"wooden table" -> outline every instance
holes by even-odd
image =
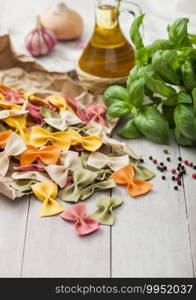
[[[174,184],[169,180],[171,173],[166,173],[166,181],[161,180],[161,173],[157,172],[156,167],[148,159],[150,154],[159,161],[166,162],[166,157],[162,149],[168,149],[171,154],[171,162],[166,163],[171,170],[177,163],[177,159],[180,155],[184,158],[196,163],[196,149],[178,147],[174,142],[168,147],[154,144],[145,140],[136,140],[127,142],[135,151],[142,154],[147,166],[153,169],[158,175],[151,181],[155,184],[153,191],[147,195],[134,200],[130,198],[124,187],[119,187],[112,192],[98,192],[86,201],[89,213],[96,208],[95,197],[106,195],[114,197],[120,197],[124,199],[124,204],[115,211],[116,218],[114,226],[110,227],[104,226],[95,234],[81,238],[75,234],[71,223],[65,222],[59,217],[41,218],[37,217],[41,203],[32,196],[16,201],[10,201],[1,196],[0,201],[0,277],[6,277],[145,277],[194,277],[196,272],[196,182],[189,176],[194,171],[188,167],[188,176],[184,177],[183,185],[177,193],[173,188]],[[11,4],[11,0],[7,1],[0,0],[1,13],[0,11],[1,28],[10,22],[22,11],[34,14],[38,8],[33,0],[32,5],[28,0],[28,4],[23,0],[18,0]],[[40,5],[44,7],[48,1],[44,0]]]

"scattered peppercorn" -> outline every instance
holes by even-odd
[[[195,179],[196,179],[196,173],[194,173],[193,175],[192,173],[192,178]]]
[[[182,168],[180,169],[185,170],[185,167],[183,166],[180,167]]]
[[[171,172],[171,173],[175,174],[176,173],[176,169],[172,169]]]
[[[194,165],[193,168],[194,169],[196,170],[196,165]]]
[[[171,161],[170,157],[167,157],[166,159],[169,163]]]
[[[180,181],[182,179],[178,176],[176,176],[176,181]]]
[[[182,157],[178,157],[178,160],[181,161],[182,161]]]
[[[186,170],[181,171],[183,172],[183,175],[186,175]]]
[[[140,163],[144,163],[144,159],[140,159]]]
[[[167,166],[164,166],[163,169],[165,172],[167,170]]]
[[[180,171],[180,167],[177,167],[177,170]]]
[[[179,181],[176,183],[180,186],[181,186],[181,182]]]
[[[166,149],[165,149],[162,151],[166,154],[169,154],[169,151]]]
[[[178,186],[174,186],[174,190],[178,190]]]
[[[154,164],[157,164],[157,160],[155,158],[153,161]]]
[[[162,166],[164,166],[164,163],[162,162],[159,164]]]
[[[191,162],[190,161],[188,165],[191,167],[193,167],[193,163]]]
[[[149,160],[152,160],[154,158],[151,156],[150,155]]]
[[[167,179],[166,178],[163,174],[162,179],[163,180]]]
[[[176,179],[176,177],[174,176],[172,176],[172,180],[175,181]]]
[[[185,160],[184,163],[185,165],[189,165],[189,161],[187,160]]]
[[[181,167],[182,166],[181,163],[178,163],[178,167]]]

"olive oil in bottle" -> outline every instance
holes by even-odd
[[[128,76],[130,70],[134,65],[134,52],[132,47],[126,39],[123,34],[120,27],[119,22],[119,10],[117,7],[110,5],[101,5],[96,8],[96,23],[95,27],[94,32],[91,39],[83,53],[79,61],[79,68],[84,72],[98,77],[107,78],[122,78]]]

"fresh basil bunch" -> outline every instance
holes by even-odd
[[[108,116],[113,118],[120,117],[127,115],[131,117],[120,131],[119,134],[123,137],[131,139],[139,138],[143,136],[156,143],[163,144],[169,144],[169,127],[175,128],[175,134],[177,142],[182,145],[189,146],[196,145],[196,50],[193,46],[196,42],[196,36],[188,34],[187,29],[187,25],[190,19],[184,18],[176,20],[173,24],[168,26],[168,39],[156,40],[152,44],[145,47],[140,32],[140,27],[143,21],[144,15],[140,15],[133,23],[131,28],[130,35],[136,49],[135,53],[136,61],[135,67],[131,70],[125,87],[115,85],[107,88],[104,93],[105,102],[108,107]],[[143,100],[148,99],[147,103]]]

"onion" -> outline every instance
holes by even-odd
[[[73,10],[69,9],[65,3],[58,3],[53,7],[47,8],[42,11],[39,17],[40,17],[40,21],[41,23],[44,27],[53,31],[55,35],[58,40],[71,40],[76,39],[80,37],[83,31],[83,21],[79,14]]]

